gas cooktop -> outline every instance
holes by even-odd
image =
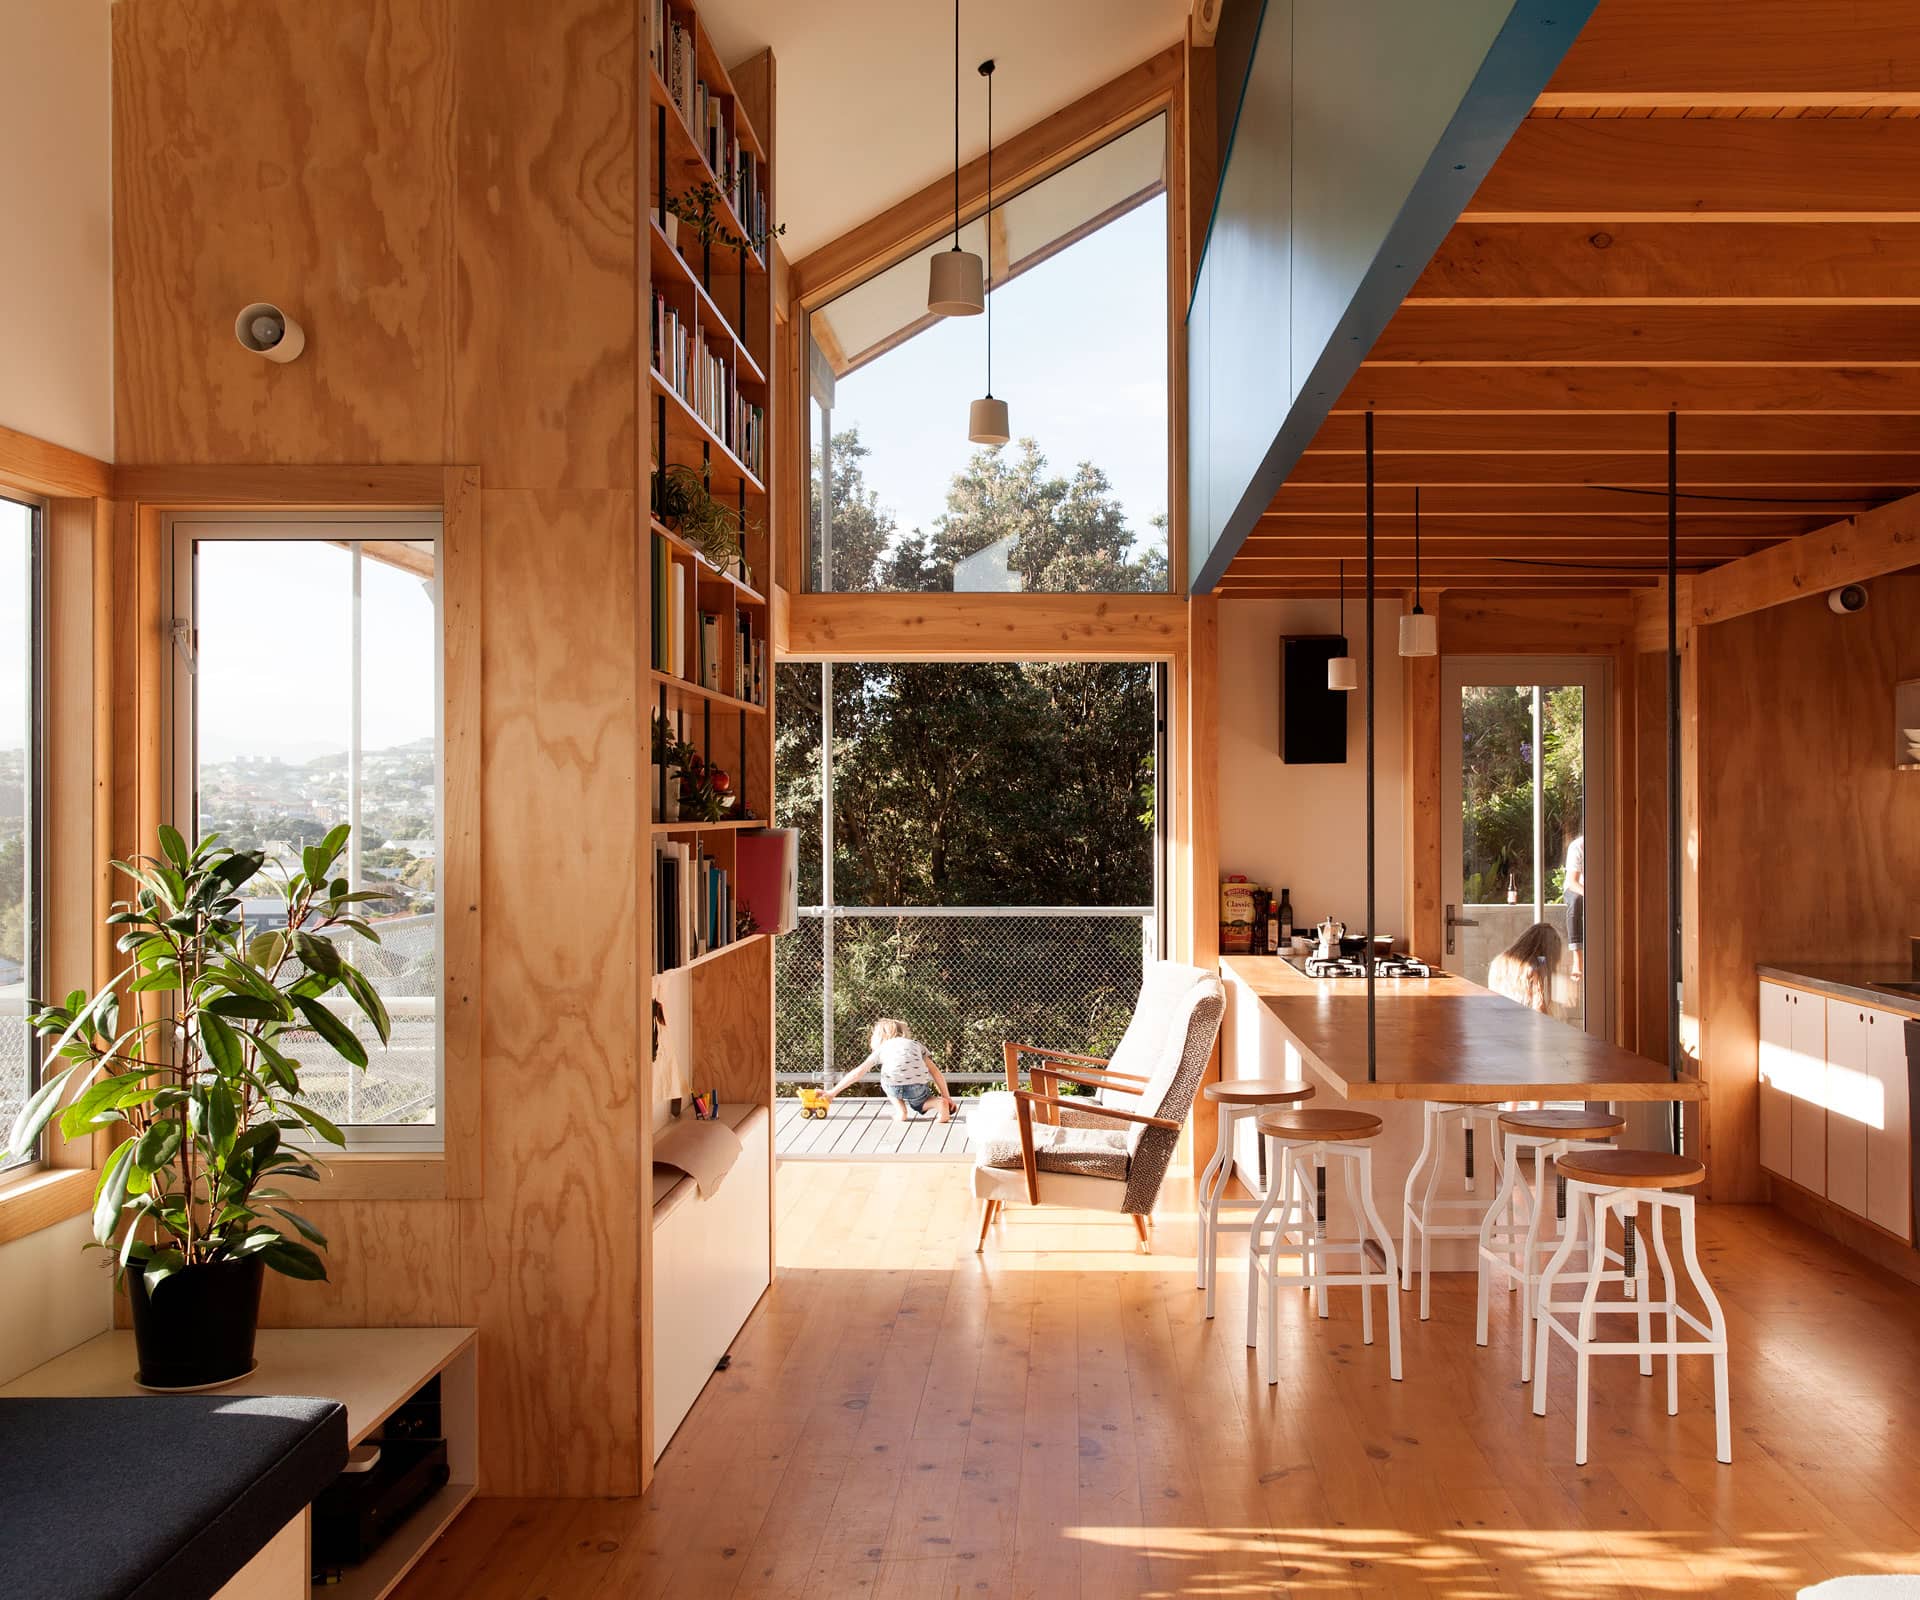
[[[1364,964],[1359,956],[1322,959],[1316,955],[1302,958],[1287,957],[1287,965],[1307,976],[1314,978],[1364,978],[1366,973]],[[1375,966],[1376,976],[1381,979],[1427,979],[1447,976],[1441,970],[1408,955],[1394,954],[1377,959]]]

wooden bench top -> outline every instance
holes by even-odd
[[[1376,1024],[1378,1079],[1368,1081],[1366,980],[1360,979],[1310,980],[1277,957],[1233,957],[1222,958],[1222,975],[1241,990],[1234,1003],[1253,998],[1297,1049],[1303,1065],[1316,1079],[1344,1098],[1487,1103],[1516,1100],[1685,1101],[1704,1099],[1705,1083],[1693,1074],[1670,1080],[1666,1066],[1544,1016],[1459,977],[1378,981]],[[1290,1068],[1293,1062],[1274,1060],[1273,1069]]]

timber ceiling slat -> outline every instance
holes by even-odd
[[[1830,526],[1920,486],[1920,13],[1915,0],[1604,0],[1379,339],[1225,576],[1223,594],[1332,594],[1343,557],[1351,594],[1364,550],[1363,412],[1377,413],[1376,565],[1385,591],[1408,583],[1413,487],[1422,489],[1423,577],[1447,589],[1564,596],[1650,586],[1665,556],[1666,411],[1679,411],[1681,565],[1699,571]]]
[[[1920,124],[1910,120],[1814,119],[1528,119],[1524,120],[1467,207],[1461,221],[1645,220],[1920,220]]]

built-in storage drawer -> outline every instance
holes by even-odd
[[[1760,1159],[1762,1167],[1908,1241],[1913,1241],[1909,1085],[1904,1016],[1763,981],[1760,985]]]

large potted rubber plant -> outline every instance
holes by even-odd
[[[118,1274],[129,1292],[142,1385],[165,1389],[207,1388],[250,1372],[264,1269],[301,1279],[324,1279],[324,1236],[294,1205],[286,1183],[319,1178],[313,1140],[343,1145],[340,1129],[302,1099],[302,1053],[322,1051],[364,1070],[367,1051],[340,1011],[357,1007],[384,1044],[390,1027],[386,1009],[368,978],[342,955],[340,935],[379,940],[361,910],[385,891],[355,889],[334,871],[350,830],[343,824],[303,851],[299,870],[273,888],[273,915],[248,927],[243,896],[266,897],[264,853],[223,848],[212,835],[189,848],[176,829],[159,829],[161,854],[113,864],[133,886],[107,919],[127,965],[92,997],[79,990],[31,1016],[36,1031],[51,1042],[39,1087],[22,1109],[6,1142],[10,1153],[29,1153],[56,1112],[67,1138],[105,1131],[118,1138],[98,1177],[92,1221],[96,1244],[116,1252]]]

